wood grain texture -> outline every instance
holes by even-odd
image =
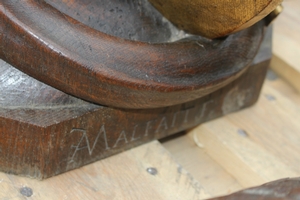
[[[296,178],[294,179],[284,179],[265,184],[261,186],[247,189],[228,196],[221,197],[217,198],[214,198],[214,200],[241,200],[239,199],[248,200],[295,200],[299,199],[300,193],[300,178]]]
[[[299,124],[297,120],[299,117],[299,95],[278,78],[274,81],[267,81],[265,85],[257,105],[240,113],[229,115],[220,120],[216,120],[201,126],[191,132],[189,137],[193,138],[193,134],[196,134],[200,143],[202,143],[206,152],[219,163],[245,187],[253,186],[258,183],[262,183],[282,178],[299,176],[300,172],[298,167],[299,159]]]
[[[60,90],[86,100],[104,105],[127,108],[152,108],[173,105],[193,100],[208,94],[229,83],[241,75],[251,63],[257,52],[263,36],[264,23],[260,22],[249,29],[230,36],[223,40],[210,41],[199,37],[192,37],[170,43],[166,42],[152,44],[144,42],[130,40],[105,34],[68,16],[69,11],[73,17],[78,15],[73,12],[84,16],[81,20],[88,19],[90,12],[85,12],[77,5],[81,1],[65,1],[60,4],[55,1],[48,1],[54,6],[63,4],[71,9],[64,9],[64,14],[43,1],[27,0],[21,1],[13,0],[5,0],[0,2],[0,57],[4,60],[33,77]],[[132,1],[130,5],[137,9],[137,1]],[[103,4],[93,3],[93,8],[97,9]],[[136,9],[129,10],[140,12]],[[117,30],[114,34],[120,34]]]
[[[193,130],[175,141],[172,140],[163,144],[180,164],[192,174],[194,178],[204,183],[204,188],[215,196],[227,195],[243,188],[251,187],[275,180],[288,177],[300,177],[299,164],[299,124],[297,120],[300,116],[299,108],[300,104],[300,97],[296,90],[278,76],[270,75],[263,88],[261,97],[255,106],[237,113],[229,115],[220,119],[208,122]],[[202,148],[198,146],[195,141],[195,135],[198,143],[202,144]],[[181,143],[184,149],[180,150]],[[284,199],[291,199],[286,197],[281,197]],[[213,175],[211,170],[215,170]],[[190,145],[186,145],[187,141]],[[214,183],[210,185],[210,181]]]
[[[0,87],[2,92],[8,95],[0,100],[0,131],[3,135],[0,139],[1,148],[0,169],[5,172],[28,176],[39,179],[47,178],[82,166],[152,140],[165,137],[169,135],[192,127],[204,122],[238,110],[251,105],[257,100],[269,60],[265,60],[252,66],[239,78],[227,86],[205,97],[183,104],[155,109],[144,109],[138,110],[113,108],[95,105],[74,98],[41,83],[4,63],[1,69],[12,76],[8,77],[1,77]],[[19,83],[22,79],[22,89]],[[15,94],[9,95],[12,90]],[[15,95],[19,96],[17,100]]]
[[[186,147],[182,140],[173,143],[173,147],[177,146],[177,151],[182,153],[182,157],[193,159],[192,167],[187,167],[187,163],[182,159],[178,159],[177,154],[169,148],[171,154],[156,142],[152,142],[109,158],[49,179],[41,181],[0,173],[0,198],[26,199],[20,193],[20,189],[27,187],[33,189],[33,194],[29,199],[81,199],[85,198],[92,199],[104,198],[127,199],[204,199],[212,197],[229,194],[248,186],[260,185],[262,181],[254,182],[248,173],[241,173],[242,176],[235,176],[245,168],[241,166],[236,170],[226,168],[226,165],[213,157],[205,158],[210,155],[204,140],[198,140],[204,144],[204,148],[197,147],[189,133],[185,138],[193,142],[191,146],[206,155],[201,156],[194,151],[190,151],[186,148],[181,151],[180,146]],[[214,122],[208,122],[207,126],[220,125],[220,121],[224,120],[226,124],[230,124],[234,127],[227,136],[231,138],[236,138],[236,146],[240,145],[244,150],[248,146],[243,144],[252,143],[252,150],[256,152],[262,150],[272,157],[277,156],[280,149],[286,156],[295,159],[298,155],[295,148],[293,155],[286,151],[292,140],[288,140],[286,144],[281,144],[276,138],[281,135],[291,136],[292,132],[287,133],[282,128],[296,126],[288,119],[299,118],[299,113],[291,113],[286,121],[282,121],[279,114],[272,111],[292,106],[300,105],[295,99],[300,96],[279,78],[274,81],[267,81],[258,104],[251,108]],[[260,154],[254,153],[247,162],[248,168],[257,169],[260,164],[263,169],[269,159]],[[261,176],[276,180],[281,174],[272,173],[279,167],[275,164],[262,171],[256,171]],[[269,88],[273,88],[278,93],[271,93],[277,100],[288,99],[286,95],[294,97],[288,101],[284,101],[280,105],[266,98],[266,94],[270,94]],[[227,159],[226,162],[235,164],[236,159],[240,159],[241,151],[232,149],[233,159]],[[226,177],[232,177],[234,182],[243,183],[244,186],[232,188],[228,187],[230,182],[226,182]],[[298,161],[283,167],[286,171],[283,175],[298,167]],[[242,195],[254,195],[261,189],[254,190],[252,189],[234,196],[238,199]],[[228,126],[218,126],[212,130],[215,136],[227,129]],[[153,176],[144,171],[149,167],[155,167],[158,171],[158,176]],[[190,168],[196,167],[195,163],[206,167],[199,167],[196,175]],[[277,124],[276,132],[264,128]],[[209,184],[207,179],[198,177],[208,175],[214,184]],[[299,140],[299,133],[294,131],[294,140]],[[255,138],[268,138],[259,144]],[[227,141],[216,141],[231,148]],[[299,180],[292,180],[292,187],[297,186]],[[247,134],[239,134],[237,129],[244,129]],[[249,116],[252,111],[262,110],[258,116],[255,112]],[[251,123],[255,116],[260,123]],[[225,156],[224,151],[219,151],[219,157]],[[283,155],[275,160],[282,162]],[[209,176],[211,170],[217,170],[213,174]],[[292,190],[291,194],[297,194],[297,190]],[[271,196],[274,192],[266,194],[273,200]],[[299,176],[300,172],[294,172],[295,176]],[[289,191],[285,189],[283,193],[280,189],[281,194]],[[197,187],[201,193],[196,192]],[[236,116],[231,120],[231,116]],[[249,123],[249,127],[244,126]],[[244,181],[248,179],[248,184]],[[254,200],[259,197],[254,196]],[[253,130],[248,129],[252,126]],[[223,191],[222,195],[219,190]],[[273,142],[273,146],[269,147]]]
[[[197,35],[201,35],[210,38],[214,38],[223,37],[251,26],[272,12],[283,0],[255,0],[257,1],[249,0],[244,1],[234,0],[188,0],[184,1],[180,0],[149,0],[164,16],[180,28],[186,31]]]
[[[65,200],[72,199],[117,199],[144,199],[173,200],[188,199],[192,200],[203,199],[210,199],[213,195],[207,192],[203,187],[203,183],[196,180],[190,173],[177,163],[169,152],[158,142],[154,141],[123,153],[95,163],[77,170],[43,181],[39,181],[6,174],[0,173],[0,198],[3,199],[43,199],[47,200],[61,199]],[[291,200],[298,194],[299,184],[299,179],[288,179],[270,183],[256,188],[251,188],[226,197],[212,198],[216,200],[220,199],[224,200],[245,199],[249,200],[261,198],[263,200],[280,200],[287,199]],[[158,172],[154,175],[148,173],[148,168],[155,168]],[[278,199],[276,195],[282,197]]]
[[[128,1],[120,0],[84,0],[86,1],[78,0],[44,0],[50,5],[61,12],[64,13],[91,28],[112,36],[128,39],[128,40],[141,41],[149,43],[158,43],[173,42],[181,39],[185,37],[186,33],[178,29],[167,20],[163,20],[161,14],[155,9],[151,5],[147,0],[126,0]]]
[[[252,141],[246,137],[244,138],[238,134],[240,127],[236,126],[232,123],[229,123],[225,120],[216,120],[211,123],[201,126],[196,130],[197,138],[205,147],[207,153],[219,163],[241,183],[245,187],[250,187],[259,183],[260,184],[282,178],[291,177],[296,177],[297,175],[296,171],[289,169],[285,163],[271,153]],[[251,133],[247,126],[242,128],[249,134]],[[223,131],[219,132],[217,130],[221,126]],[[195,134],[192,131],[191,134]]]
[[[89,199],[93,200],[100,199],[141,199],[150,200],[154,199],[163,200],[169,199],[172,200],[189,199],[193,200],[210,198],[210,196],[202,187],[201,183],[196,180],[172,158],[172,156],[156,141],[150,143],[109,158],[104,160],[65,174],[41,181],[0,173],[0,198],[5,199],[14,198],[14,199],[53,200],[59,199],[64,200],[74,200]],[[28,197],[23,196],[20,192],[24,187],[32,189],[32,196]],[[158,172],[156,175],[152,175],[147,172],[147,168],[156,168]]]
[[[248,123],[243,122],[243,128],[250,133],[259,130],[259,135],[255,134],[251,139],[261,146],[263,145],[266,150],[270,152],[283,162],[288,168],[300,174],[300,169],[296,166],[299,161],[299,140],[298,136],[299,132],[299,125],[298,121],[299,109],[299,104],[290,99],[283,95],[275,89],[271,87],[266,86],[263,91],[262,96],[260,99],[260,102],[264,109],[254,108],[251,113],[246,111],[249,116],[247,119]],[[245,118],[233,115],[228,117],[231,122],[236,121],[236,123],[240,123]],[[267,124],[259,123],[259,120],[267,121],[270,117],[273,121]],[[295,117],[290,117],[291,114]],[[288,123],[290,125],[285,125]],[[272,137],[272,140],[269,139]]]
[[[299,58],[300,48],[296,48],[300,43],[298,24],[299,19],[297,10],[299,10],[299,1],[289,0],[285,0],[284,5],[285,11],[279,16],[274,25],[274,51],[276,58],[272,60],[271,66],[276,64],[277,74],[271,71],[267,74],[267,79],[264,85],[261,96],[257,104],[249,109],[230,115],[219,120],[207,123],[208,127],[212,127],[215,137],[214,143],[222,145],[227,151],[220,151],[218,152],[208,145],[207,140],[200,140],[206,135],[210,137],[211,132],[207,130],[205,125],[201,125],[196,135],[201,135],[198,141],[205,147],[199,148],[194,141],[194,134],[189,134],[183,137],[189,140],[197,149],[210,158],[217,162],[219,166],[227,171],[227,175],[222,174],[214,179],[215,185],[208,188],[211,192],[215,187],[220,188],[225,192],[221,195],[226,195],[226,188],[230,189],[232,184],[218,184],[227,180],[226,177],[231,176],[239,183],[242,183],[245,187],[250,186],[257,185],[263,182],[258,179],[252,179],[250,173],[241,173],[245,168],[253,170],[266,167],[269,160],[279,162],[280,164],[274,164],[259,172],[259,176],[265,178],[274,180],[285,176],[300,176],[299,165],[299,144],[300,138],[299,134],[300,102],[299,85],[291,80],[299,80],[300,76],[296,69],[299,67]],[[199,155],[195,152],[183,155],[171,150],[181,144],[181,139],[174,143],[172,148],[167,148],[183,167],[190,171],[195,178],[201,180],[201,172],[195,173],[187,160],[192,160],[199,165],[202,160],[195,161]],[[240,147],[236,149],[232,149],[232,143],[228,143],[228,138],[236,139],[235,145]],[[250,153],[249,144],[253,145],[252,152],[263,151],[263,153],[254,153],[250,156],[245,156]],[[233,155],[232,159],[221,159],[228,153]],[[227,131],[226,139],[220,139],[219,135],[223,135]],[[237,167],[237,161],[241,161],[241,157],[245,161],[240,163]],[[282,177],[278,170],[285,170]],[[224,172],[221,168],[216,173]],[[212,151],[216,152],[212,157]],[[234,168],[228,167],[233,164]],[[224,122],[226,126],[221,126]],[[213,164],[211,168],[216,167]],[[207,184],[206,188],[211,185]],[[271,155],[271,159],[267,158]],[[268,157],[265,156],[267,152]],[[182,157],[186,159],[179,159]]]
[[[0,132],[4,134],[0,139],[2,154],[0,158],[1,170],[8,172],[41,179],[53,176],[115,154],[154,139],[162,138],[180,131],[185,130],[206,121],[238,110],[251,105],[257,100],[270,58],[270,39],[269,35],[264,41],[250,68],[240,77],[226,86],[202,98],[182,104],[154,109],[118,109],[92,104],[68,95],[34,79],[19,71],[3,61],[0,62],[0,68],[3,73],[0,77],[0,90],[2,94],[0,101]]]
[[[214,196],[218,196],[227,195],[240,190],[244,189],[244,188],[235,177],[231,174],[219,163],[206,153],[205,148],[202,148],[197,145],[194,140],[194,136],[190,134],[185,134],[177,138],[173,138],[167,141],[162,141],[163,146],[169,151],[177,162],[180,163],[183,168],[190,172],[193,177],[201,183],[204,190],[211,194]]]
[[[197,174],[193,173],[184,172],[189,178],[184,177],[182,182],[172,181],[174,176],[178,175],[176,171],[176,167],[165,167],[168,166],[179,166],[176,162],[176,155],[173,151],[169,154],[160,146],[150,144],[125,152],[114,157],[109,158],[56,177],[42,181],[38,181],[6,174],[0,173],[0,197],[4,199],[30,199],[20,194],[20,188],[29,187],[33,189],[33,195],[29,198],[36,199],[94,199],[100,197],[105,197],[118,199],[145,199],[149,198],[164,199],[177,199],[171,194],[179,194],[179,199],[194,199],[189,194],[194,194],[193,186],[190,187],[190,180],[193,179],[194,183],[200,183],[200,187],[210,191],[194,198],[201,199],[221,194],[214,193],[214,190],[222,190],[228,194],[234,191],[227,189],[228,183],[224,184],[224,177],[233,177],[235,181],[239,182],[239,179],[233,175],[237,172],[223,166],[223,163],[214,161],[213,157],[209,157],[206,170],[215,169],[223,175],[217,176],[211,176],[213,184],[202,185],[207,183],[202,181],[197,181],[199,176],[202,176],[204,181],[207,171],[203,170],[203,175],[200,169]],[[245,131],[240,132],[234,128],[232,131],[242,137],[236,141],[245,140],[248,135],[253,147],[259,146],[259,150],[264,149],[265,152],[274,157],[286,166],[287,172],[298,173],[295,175],[300,176],[299,171],[295,172],[299,168],[297,143],[299,141],[299,129],[297,123],[299,116],[300,97],[296,90],[276,76],[272,76],[275,81],[267,81],[262,95],[258,104],[250,109],[237,113],[235,117],[231,118],[225,118],[226,123],[230,123],[234,126]],[[149,181],[149,177],[144,174],[144,166],[158,166],[169,169],[166,174],[160,176],[159,180]],[[199,154],[189,151],[185,156],[200,164],[204,162],[203,157],[195,157]],[[258,162],[247,162],[250,168],[254,165],[256,168],[260,163],[263,167],[266,161],[264,157],[260,157]],[[248,178],[249,174],[243,173],[245,177],[241,176],[241,182],[248,185],[254,181]],[[199,149],[194,142],[193,146],[204,154],[207,153],[206,148]],[[180,165],[187,170],[185,161],[181,158]],[[259,175],[261,176],[266,172],[269,179],[271,176],[267,170],[263,170]],[[213,129],[218,133],[224,131],[223,126],[218,129]],[[135,156],[135,154],[144,153],[146,147],[148,153],[141,156]],[[173,144],[177,147],[181,145],[181,140]],[[232,152],[232,155],[240,155],[240,151],[236,153]],[[250,180],[249,183],[245,183],[246,178]],[[136,152],[129,155],[127,153],[135,151]],[[249,124],[248,128],[243,126]],[[219,158],[223,153],[221,150]],[[259,185],[260,181],[254,184]],[[192,136],[190,141],[194,141]],[[169,161],[167,164],[163,161]],[[279,177],[276,174],[274,178]],[[279,116],[283,113],[283,117]],[[162,190],[166,192],[162,194]],[[296,194],[294,198],[298,198]]]
[[[300,19],[300,2],[296,0],[286,0],[283,4],[285,11],[278,18],[274,23],[274,36],[273,40],[274,46],[274,59],[272,60],[271,67],[273,70],[281,76],[295,88],[300,92],[300,84],[299,80],[300,72],[300,50],[300,25],[299,27]]]

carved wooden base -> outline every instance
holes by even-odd
[[[53,176],[82,166],[152,140],[162,138],[190,128],[204,122],[238,110],[251,105],[257,100],[271,55],[270,40],[264,42],[261,50],[254,59],[264,34],[264,21],[260,22],[248,29],[223,39],[210,41],[199,37],[185,35],[164,19],[146,0],[125,2],[117,0],[93,1],[64,1],[50,0],[44,1],[32,0],[16,1],[6,0],[0,2],[0,57],[15,67],[0,60],[0,153],[0,171],[41,179]],[[17,68],[32,76],[19,72]],[[98,13],[91,11],[101,9]],[[49,86],[43,83],[51,85],[60,91]],[[98,104],[84,101],[81,98]],[[72,94],[79,99],[66,94]]]
[[[38,81],[26,75],[4,62],[0,61],[0,86],[1,91],[0,104],[0,149],[1,153],[0,160],[0,171],[41,179],[47,178],[82,166],[152,140],[162,138],[190,128],[204,122],[241,109],[251,105],[256,101],[263,83],[270,58],[270,36],[269,39],[263,43],[262,48],[250,68],[239,78],[225,87],[200,99],[174,106],[154,109],[135,110],[131,109],[118,109],[92,104],[70,96]]]

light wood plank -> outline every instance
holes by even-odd
[[[293,86],[299,93],[300,91],[300,71],[298,71],[297,67],[300,66],[300,64],[296,65],[291,65],[287,63],[287,62],[289,58],[287,57],[280,58],[283,57],[276,54],[274,54],[272,59],[271,61],[270,68],[276,72],[278,74],[287,82]]]
[[[300,125],[299,121],[300,115],[300,108],[298,104],[293,103],[293,101],[287,97],[283,96],[276,90],[266,84],[259,101],[257,105],[250,109],[243,111],[243,114],[237,113],[226,117],[230,122],[241,127],[251,134],[251,139],[282,160],[288,166],[298,173],[300,173],[299,167],[298,165],[300,161],[299,153],[300,149],[300,134],[299,136]]]
[[[261,184],[270,181],[286,177],[294,177],[299,175],[282,162],[271,153],[247,138],[238,134],[240,127],[233,124],[225,119],[219,119],[206,124],[193,130],[190,134],[197,133],[198,140],[202,142],[207,153],[218,162],[230,173],[245,187],[249,187]]]
[[[40,181],[0,173],[0,199],[27,199],[18,192],[24,186],[32,188],[33,194],[29,199],[56,199],[62,199],[66,200],[73,199],[150,199],[168,199],[172,200],[177,199],[202,199],[210,196],[202,187],[199,182],[192,177],[191,174],[174,161],[170,154],[156,141],[149,143],[109,158],[52,178]],[[157,175],[151,175],[145,170],[150,167],[155,167],[158,171]]]
[[[284,10],[282,14],[275,20],[274,24],[274,30],[273,45],[274,43],[273,51],[275,56],[271,64],[271,68],[276,72],[281,75],[284,79],[295,87],[299,92],[300,90],[300,36],[300,1],[296,0],[285,0],[283,4]]]
[[[283,81],[280,77],[276,77],[274,81],[266,80],[265,84],[258,102],[252,107],[207,123],[195,128],[186,135],[163,144],[183,166],[195,177],[204,184],[204,188],[214,196],[222,195],[226,193],[226,189],[231,190],[236,187],[236,190],[262,184],[266,182],[282,178],[300,176],[300,171],[298,165],[300,158],[299,154],[300,150],[300,123],[298,123],[300,116],[300,96],[290,85]],[[199,148],[194,141],[194,134],[196,134],[200,143],[205,147]],[[214,183],[210,185],[209,181],[205,180],[205,175],[210,175]],[[215,169],[214,174],[211,174],[211,169]],[[219,192],[215,191],[216,188]]]
[[[299,151],[300,153],[300,133],[299,135],[300,125],[299,121],[300,115],[300,106],[277,90],[272,86],[270,81],[266,81],[260,98],[257,104],[250,108],[204,124],[194,129],[189,134],[191,138],[193,134],[197,134],[198,139],[204,146],[204,150],[233,176],[245,187],[249,187],[282,178],[300,176],[299,164],[300,160]],[[300,97],[294,96],[298,99]]]
[[[191,173],[193,177],[197,179],[202,184],[204,189],[214,196],[219,196],[228,194],[242,189],[243,188],[232,175],[227,172],[223,167],[204,152],[204,149],[198,147],[192,138],[187,134],[177,138],[163,143],[163,145],[175,158],[181,165]]]
[[[280,77],[279,77],[280,75],[275,74],[270,70],[271,75],[273,77],[266,80],[266,85],[267,83],[269,87],[271,87],[281,94],[283,96],[287,98],[288,99],[292,100],[294,104],[300,105],[300,97],[299,93],[292,85],[285,81]]]

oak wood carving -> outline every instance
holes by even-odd
[[[263,36],[264,23],[260,22],[248,29],[230,36],[223,40],[208,40],[198,37],[190,37],[172,42],[166,41],[157,43],[141,42],[109,35],[88,26],[69,16],[69,12],[77,13],[79,6],[75,6],[75,10],[69,9],[67,14],[53,7],[58,1],[22,0],[1,0],[0,5],[0,57],[17,68],[35,78],[60,90],[91,102],[109,106],[125,108],[153,108],[174,105],[196,99],[208,94],[226,85],[238,77],[247,69],[257,52]],[[84,2],[76,1],[62,1],[68,8],[73,8],[74,4],[84,4]],[[94,9],[100,9],[100,3],[93,3]],[[130,2],[135,8],[139,5],[138,1]],[[83,10],[80,15],[90,14]],[[102,1],[109,4],[110,1]]]
[[[262,85],[271,56],[270,45],[271,38],[267,37],[258,54],[249,68],[239,78],[220,89],[199,99],[185,103],[172,106],[153,109],[126,109],[114,108],[93,104],[71,96],[49,86],[19,71],[12,66],[0,60],[0,89],[1,93],[0,104],[0,145],[1,149],[0,164],[0,170],[6,172],[39,179],[44,179],[74,169],[152,140],[162,138],[186,130],[204,122],[241,109],[256,103]]]
[[[273,11],[283,0],[246,0],[242,1],[236,0],[167,0],[149,0],[165,17],[182,29],[193,34],[200,35],[210,38],[214,38],[223,37],[251,26],[265,17]]]
[[[142,144],[155,139],[159,139],[191,128],[199,124],[252,105],[257,100],[270,59],[264,59],[256,64],[251,65],[249,69],[240,77],[226,86],[208,95],[193,101],[178,105],[153,109],[119,109],[92,104],[68,95],[34,79],[16,69],[4,62],[0,62],[0,89],[1,93],[0,104],[0,145],[1,149],[0,164],[0,170],[6,172],[39,179],[44,179],[88,164]]]
[[[263,82],[271,55],[270,36],[261,44],[265,31],[265,23],[262,21],[247,29],[223,39],[212,40],[190,35],[176,28],[169,22],[145,0],[133,0],[129,1],[117,0],[62,0],[1,0],[0,5],[0,78],[0,136],[1,153],[0,160],[0,171],[42,179],[50,177],[82,166],[152,140],[159,139],[190,128],[198,124],[252,105],[257,99]]]

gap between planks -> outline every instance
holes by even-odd
[[[165,200],[196,199],[205,199],[211,196],[204,190],[202,186],[192,175],[179,165],[158,141],[154,141],[149,143],[108,158],[58,176],[41,181],[0,173],[0,199],[36,199],[50,200],[63,199],[61,200],[87,199],[91,200],[96,199],[151,199]],[[33,195],[29,198],[23,196],[19,190],[25,187],[33,189]],[[156,175],[151,175],[146,169],[154,166],[158,172]]]
[[[295,90],[279,78],[274,81],[266,80],[263,90],[257,103],[253,106],[244,110],[229,115],[203,124],[191,130],[187,134],[175,139],[163,143],[164,147],[169,150],[176,159],[197,179],[202,183],[204,188],[214,196],[224,195],[241,189],[258,185],[271,181],[283,178],[300,176],[299,161],[300,163],[300,123],[298,123],[300,116],[300,97]],[[195,135],[204,148],[199,148],[194,139]]]

